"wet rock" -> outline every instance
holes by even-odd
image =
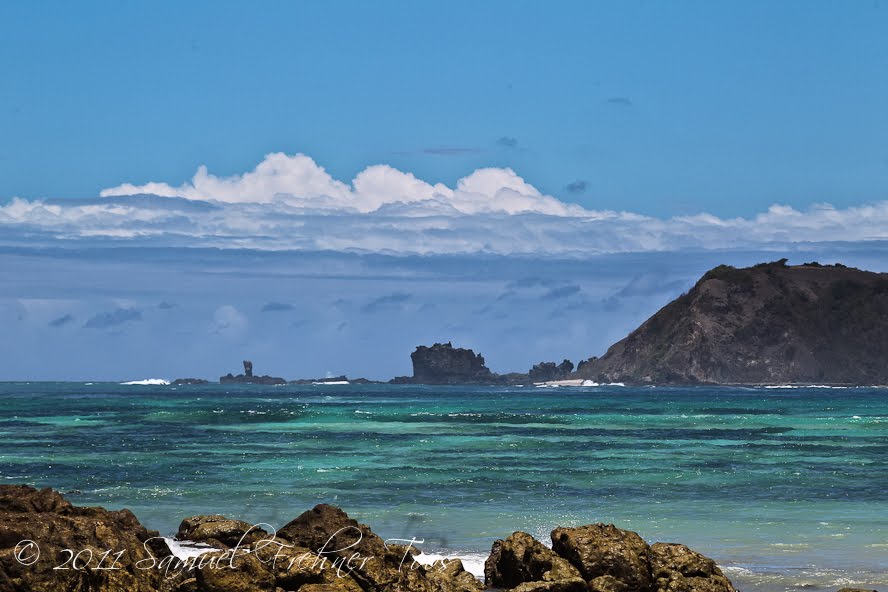
[[[579,570],[582,576],[590,585],[590,592],[610,592],[617,590],[616,583],[624,584],[630,592],[643,592],[651,589],[652,583],[650,568],[651,550],[647,543],[636,533],[619,529],[613,525],[594,524],[571,528],[557,528],[551,532],[553,550]],[[604,576],[612,577],[600,580]]]
[[[494,542],[491,554],[485,563],[485,583],[489,586],[500,588],[514,588],[524,583],[533,582],[552,582],[580,580],[581,586],[577,588],[578,592],[585,588],[579,570],[564,559],[525,532],[515,532],[504,540],[498,540]],[[568,584],[569,589],[576,589],[575,582],[573,588]]]
[[[204,379],[194,378],[178,378],[173,381],[172,385],[200,385],[209,384],[209,381]]]
[[[109,511],[102,508],[73,506],[56,491],[49,489],[38,490],[28,486],[1,485],[0,490],[0,590],[23,592],[155,592],[162,587],[162,574],[159,570],[136,568],[138,562],[168,555],[169,551],[160,538],[149,544],[150,552],[143,546],[158,532],[145,529],[129,510]],[[16,559],[16,545],[23,540],[31,540],[34,545],[18,558],[31,556],[39,546],[40,554],[31,565]],[[115,569],[97,569],[104,553],[126,551],[118,556],[109,554],[102,565],[109,568],[116,558]],[[62,549],[71,549],[77,556],[77,569],[72,569],[74,558]],[[52,569],[66,564],[70,569]]]
[[[205,543],[223,549],[238,546],[248,546],[257,541],[268,538],[267,532],[248,523],[243,521],[229,519],[220,515],[202,515],[185,518],[181,523],[175,538],[182,540],[187,540]]]
[[[736,592],[730,582],[723,574],[714,561],[680,544],[664,543],[655,543],[651,548],[651,571],[654,581],[656,592]]]

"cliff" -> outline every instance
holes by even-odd
[[[863,271],[839,265],[825,266],[814,263],[788,267],[785,260],[739,269],[722,265],[707,272],[690,291],[668,304],[622,340],[612,346],[603,357],[581,362],[575,376],[599,381],[666,384],[718,383],[723,384],[837,384],[860,385],[888,384],[888,275]]]

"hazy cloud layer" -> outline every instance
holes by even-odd
[[[119,308],[112,311],[98,314],[88,319],[84,325],[85,328],[94,328],[99,329],[113,327],[129,322],[142,320],[142,314],[139,310],[132,308]]]
[[[790,248],[797,243],[888,240],[888,200],[840,210],[824,203],[802,211],[778,204],[751,218],[720,218],[706,213],[663,219],[627,212],[589,210],[542,193],[509,168],[478,169],[450,186],[429,183],[386,165],[369,166],[348,183],[334,179],[308,156],[274,153],[246,174],[219,178],[201,167],[190,181],[175,187],[165,183],[125,184],[102,191],[102,198],[75,200],[29,200],[14,198],[0,209],[0,245],[57,245],[66,240],[81,245],[115,243],[137,245],[207,247],[238,249],[396,253],[407,254],[461,254],[470,253],[587,256],[594,254],[668,251],[692,249]],[[567,185],[575,194],[586,186],[579,180]]]

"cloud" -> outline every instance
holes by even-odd
[[[627,97],[617,96],[619,97],[612,97],[605,100],[606,104],[619,107],[628,108],[634,106],[633,101]]]
[[[163,310],[167,310],[171,309],[175,307],[175,304],[167,302],[168,301],[161,301],[157,306],[157,308]]]
[[[401,292],[396,292],[379,297],[370,301],[361,308],[361,311],[365,313],[373,313],[386,308],[400,308],[400,305],[406,302],[412,298],[412,294]]]
[[[214,310],[213,319],[210,330],[211,333],[233,338],[238,337],[245,332],[249,324],[247,317],[241,313],[238,309],[231,305],[223,305]]]
[[[94,328],[99,329],[117,326],[130,322],[142,321],[142,312],[134,308],[118,308],[111,312],[100,313],[88,319],[84,325],[85,328]]]
[[[557,300],[567,298],[575,295],[581,293],[581,287],[575,284],[549,289],[541,298],[541,300]]]
[[[286,303],[276,302],[272,301],[274,302],[269,302],[263,305],[260,312],[283,312],[292,310],[295,308],[292,304]]]
[[[74,321],[74,317],[70,314],[66,314],[53,320],[49,322],[49,326],[57,328],[57,327],[61,327]]]
[[[888,200],[841,209],[823,203],[801,210],[779,204],[749,218],[722,218],[706,213],[662,219],[626,211],[590,210],[543,193],[510,168],[480,168],[451,184],[431,183],[387,165],[373,165],[359,172],[349,184],[335,180],[306,155],[289,156],[277,153],[269,155],[249,173],[217,178],[201,168],[191,181],[177,187],[164,184],[141,186],[127,184],[101,192],[107,197],[77,200],[28,200],[15,197],[0,207],[0,247],[106,246],[241,249],[312,252],[317,251],[434,255],[481,254],[575,257],[582,258],[600,254],[706,250],[764,249],[784,251],[806,243],[888,241]],[[146,191],[160,192],[161,196],[142,194]]]
[[[564,187],[567,191],[573,194],[582,194],[587,190],[588,184],[585,180],[576,180],[568,184]]]
[[[518,142],[517,138],[508,136],[503,136],[498,138],[496,142],[497,145],[504,148],[515,148],[518,146]]]

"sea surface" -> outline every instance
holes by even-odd
[[[649,541],[681,542],[716,559],[742,592],[833,591],[842,586],[888,588],[888,390],[864,388],[631,388],[618,386],[542,388],[317,385],[269,387],[217,385],[183,386],[94,383],[0,383],[0,482],[55,487],[75,503],[132,509],[145,525],[169,536],[186,515],[217,513],[279,527],[319,502],[335,503],[385,537],[422,539],[426,553],[462,556],[476,572],[495,539],[523,529],[547,543],[552,528],[605,521],[638,532]]]

